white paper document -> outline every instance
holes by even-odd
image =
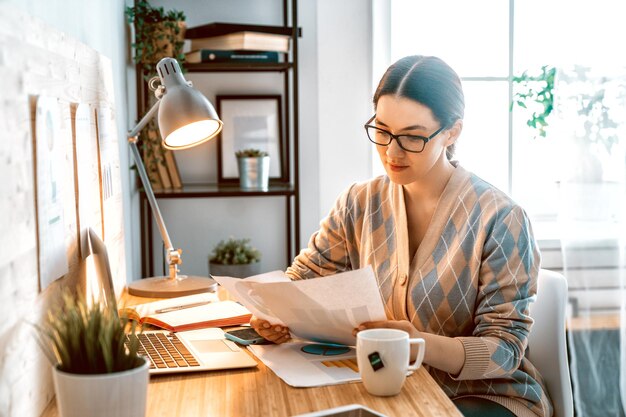
[[[310,343],[293,342],[279,345],[252,345],[247,348],[279,377],[290,386],[299,387],[309,387],[339,384],[349,382],[360,381],[360,375],[358,371],[355,348],[351,348],[344,354],[330,356],[306,353],[301,349]]]
[[[352,334],[353,329],[363,322],[378,320],[386,320],[384,306],[372,268],[368,267],[335,275],[291,282],[280,270],[243,279],[227,277],[212,276],[218,283],[224,286],[235,299],[241,303],[256,316],[269,322],[288,326],[292,334],[300,338],[321,342],[328,342],[355,345],[356,339]]]
[[[66,236],[66,220],[64,210],[64,187],[66,183],[65,171],[64,146],[68,143],[63,135],[64,131],[61,127],[61,111],[57,98],[41,96],[37,99],[35,144],[36,160],[36,191],[38,239],[39,256],[40,288],[42,292],[52,282],[68,273],[69,269],[67,257]]]

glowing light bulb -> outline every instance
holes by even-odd
[[[192,123],[191,123],[176,130],[166,137],[163,143],[164,148],[176,150],[188,148],[209,140],[216,136],[221,130],[222,126],[221,122],[214,120],[204,120]]]

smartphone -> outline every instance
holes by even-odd
[[[310,413],[300,414],[293,417],[386,417],[386,416],[359,404],[349,404],[351,405],[342,406]]]
[[[261,336],[252,328],[245,328],[243,329],[233,330],[225,332],[225,337],[230,340],[243,345],[260,344],[268,342]]]

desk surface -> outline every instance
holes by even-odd
[[[393,397],[376,397],[368,394],[362,383],[355,383],[313,388],[294,388],[287,385],[262,363],[258,361],[258,368],[239,370],[216,371],[151,377],[148,392],[146,416],[151,417],[217,416],[222,417],[257,417],[270,416],[274,417],[289,416],[355,403],[362,404],[389,417],[402,416],[421,416],[425,417],[452,416],[462,417],[460,413],[424,368],[420,369],[407,379],[401,393]],[[58,411],[54,399],[41,416],[48,417],[58,417]],[[141,299],[133,297],[122,296],[130,304]]]

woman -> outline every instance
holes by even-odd
[[[348,188],[312,237],[307,248],[298,255],[286,273],[294,280],[324,276],[372,265],[385,303],[388,321],[362,323],[355,331],[379,327],[397,328],[407,331],[411,337],[424,337],[427,346],[423,363],[465,416],[551,416],[552,408],[538,372],[524,356],[532,320],[528,314],[529,301],[535,292],[540,258],[526,213],[503,193],[452,161],[455,143],[463,129],[464,98],[459,77],[447,64],[435,57],[409,56],[393,64],[381,79],[373,100],[376,113],[365,125],[368,138],[375,144],[387,175]],[[278,344],[289,340],[288,329],[253,318],[253,325],[262,336]]]

